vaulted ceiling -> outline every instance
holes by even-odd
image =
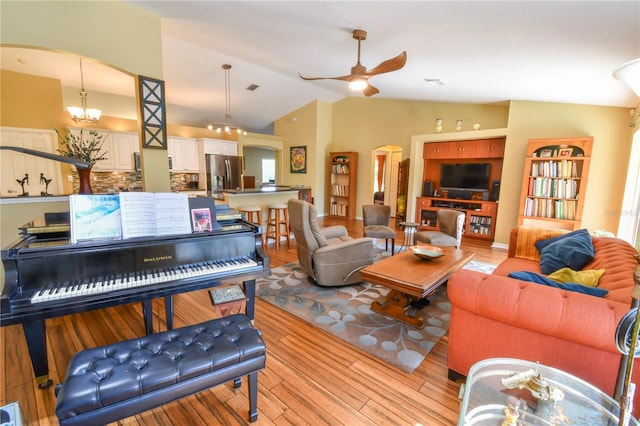
[[[365,29],[369,36],[362,43],[361,62],[367,69],[406,50],[408,63],[401,70],[373,77],[371,81],[380,91],[374,98],[443,102],[493,104],[514,100],[523,100],[631,107],[638,105],[638,99],[627,86],[612,77],[612,71],[622,64],[640,56],[640,1],[407,1],[132,1],[127,2],[162,16],[163,77],[166,85],[168,121],[200,127],[224,119],[225,103],[223,64],[231,64],[231,112],[236,123],[252,131],[263,131],[276,119],[316,99],[333,102],[347,96],[364,96],[360,93],[350,91],[346,82],[333,80],[304,81],[297,76],[329,77],[346,75],[356,63],[357,45],[351,34],[354,29]],[[92,91],[126,95],[132,91],[130,78],[100,78],[102,65],[85,63],[85,85],[91,96]],[[64,86],[79,87],[78,63],[75,57],[68,67],[56,67]],[[46,71],[26,71],[26,65],[16,61],[23,52],[6,53],[7,48],[2,48],[2,68],[42,74]],[[429,84],[426,79],[440,79],[445,85]],[[252,84],[258,86],[254,91],[246,90]]]

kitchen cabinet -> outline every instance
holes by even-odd
[[[204,154],[216,154],[238,156],[238,146],[237,142],[224,140],[205,138],[201,138],[200,141],[203,147]]]
[[[101,152],[106,152],[106,159],[97,162],[92,169],[94,171],[135,171],[134,152],[139,152],[138,134],[133,132],[120,132],[101,129],[94,129],[84,128],[82,133],[86,136],[90,130],[96,130],[99,135],[104,135]],[[79,136],[80,128],[69,128],[69,132]]]
[[[0,195],[5,196],[16,196],[22,193],[22,189],[17,180],[22,180],[28,173],[28,184],[25,180],[24,190],[31,195],[39,195],[46,190],[49,195],[62,195],[62,180],[60,163],[53,160],[38,157],[8,150],[0,150],[0,161],[2,165],[0,188]],[[56,151],[58,147],[57,134],[52,130],[1,127],[0,132],[0,144],[8,146],[15,146],[52,154],[60,154]],[[51,179],[48,188],[45,183],[40,180],[41,175],[46,179]]]
[[[168,137],[168,150],[172,160],[172,172],[198,172],[200,168],[198,149],[198,143],[196,139],[173,137]]]

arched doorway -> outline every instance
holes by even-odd
[[[395,145],[385,145],[377,147],[372,150],[372,164],[371,168],[372,172],[371,184],[372,190],[372,197],[370,202],[377,204],[391,205],[391,216],[395,217],[397,209],[398,187],[398,167],[402,157],[402,147]]]

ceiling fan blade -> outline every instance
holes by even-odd
[[[371,76],[384,73],[395,71],[403,68],[406,63],[407,56],[405,50],[402,53],[395,57],[384,61],[366,73],[367,76]]]
[[[363,90],[363,94],[368,97],[376,94],[379,93],[379,89],[369,84]]]
[[[354,77],[353,75],[349,75],[336,77],[312,77],[310,78],[302,76],[299,72],[299,77],[305,80],[313,80],[330,79],[346,81],[351,81]]]

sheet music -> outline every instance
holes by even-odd
[[[183,234],[187,234],[192,232],[189,208],[189,203],[187,194],[173,193],[156,193],[156,207],[157,229],[157,235]]]
[[[187,194],[171,193],[127,192],[122,192],[120,196],[120,200],[122,223],[122,238],[146,236],[181,234],[187,234],[192,232]]]

